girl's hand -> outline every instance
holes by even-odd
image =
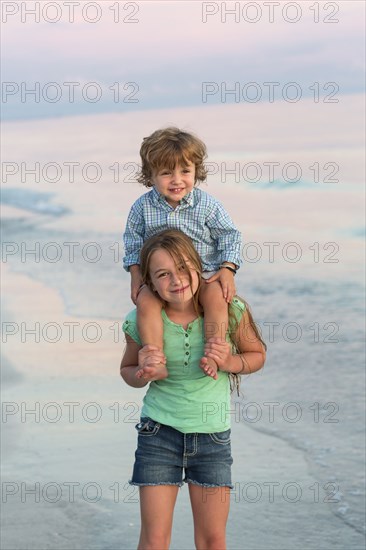
[[[230,303],[236,294],[236,291],[234,279],[234,274],[230,270],[225,268],[221,268],[217,273],[205,281],[209,284],[214,281],[219,280],[222,287],[223,292],[223,296],[227,303]]]
[[[149,382],[159,380],[167,377],[167,369],[165,368],[166,360],[165,355],[155,346],[147,345],[138,351],[138,364],[139,368],[136,373],[136,378],[141,378]]]
[[[210,338],[207,342],[204,349],[204,356],[214,360],[220,370],[225,371],[229,371],[232,357],[231,347],[230,343],[225,341],[220,338]]]
[[[156,364],[166,364],[166,359],[164,354],[157,346],[151,345],[146,345],[140,349],[138,353],[138,366],[142,368],[146,366],[150,366]]]

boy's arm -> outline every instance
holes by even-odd
[[[209,284],[219,279],[225,300],[230,303],[236,293],[234,278],[235,272],[240,266],[241,260],[240,256],[241,250],[241,234],[236,228],[230,217],[221,204],[212,197],[211,198],[213,207],[206,221],[207,226],[213,239],[216,241],[219,257],[220,268],[215,275],[205,281]],[[230,268],[220,267],[224,264]]]
[[[241,248],[242,242],[241,235],[235,226],[229,215],[221,204],[212,197],[211,198],[214,204],[209,216],[207,218],[206,222],[212,237],[216,242],[219,254],[220,264],[224,263],[228,264],[236,269],[240,268],[241,260]]]
[[[144,242],[145,234],[145,223],[142,205],[138,199],[132,206],[127,219],[126,228],[123,237],[125,251],[125,255],[123,259],[123,265],[126,271],[130,271],[130,266],[138,266],[140,261],[140,251]]]

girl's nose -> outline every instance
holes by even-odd
[[[179,272],[176,272],[171,274],[171,281],[173,285],[179,285],[181,282],[180,277],[178,273]]]

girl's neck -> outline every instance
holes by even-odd
[[[194,306],[193,299],[191,303],[177,304],[171,304],[167,303],[165,309],[166,314],[170,320],[177,324],[181,325],[186,329],[189,323],[195,320],[198,316],[197,312]]]

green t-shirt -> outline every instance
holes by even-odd
[[[199,367],[199,363],[204,351],[204,335],[203,318],[199,317],[189,324],[185,331],[182,326],[171,321],[166,314],[165,310],[161,310],[164,327],[164,351],[167,361],[168,378],[162,380],[151,382],[143,400],[141,416],[146,416],[156,421],[174,428],[183,433],[208,433],[221,432],[230,428],[231,413],[230,408],[230,386],[228,373],[219,371],[217,380],[205,375]],[[123,331],[131,336],[134,341],[141,345],[141,341],[137,330],[136,309],[128,314],[123,324]],[[245,309],[244,303],[235,297],[231,306],[238,323]]]

